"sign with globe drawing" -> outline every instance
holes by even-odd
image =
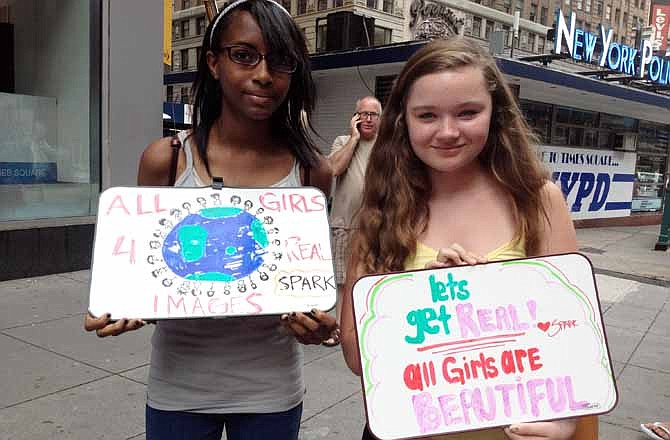
[[[314,188],[204,188],[114,187],[103,192],[99,200],[90,289],[89,310],[95,317],[110,312],[113,319],[127,318],[162,319],[280,314],[292,311],[327,310],[334,306],[336,294],[326,200],[322,192]]]

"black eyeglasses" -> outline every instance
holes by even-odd
[[[362,120],[367,120],[368,118],[373,121],[377,120],[379,118],[380,114],[376,112],[359,112],[359,114]]]
[[[262,54],[253,47],[242,45],[228,45],[220,47],[221,50],[226,50],[231,61],[238,64],[253,67],[259,64],[265,58],[269,69],[277,72],[288,73],[292,73],[296,71],[298,63],[296,59],[290,56],[272,53]]]

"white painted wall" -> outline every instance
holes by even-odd
[[[317,89],[317,104],[314,119],[314,126],[318,133],[323,139],[316,137],[317,146],[327,155],[330,151],[332,143],[337,136],[349,134],[349,123],[354,112],[356,101],[362,97],[375,94],[375,77],[396,74],[400,71],[400,65],[393,64],[367,67],[360,67],[360,77],[356,68],[334,69],[314,72],[314,77]]]
[[[163,73],[162,54],[163,2],[159,0],[103,0],[103,34],[102,127],[103,187],[126,185],[135,185],[138,163],[142,150],[150,143],[162,136],[162,121]]]

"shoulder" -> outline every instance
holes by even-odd
[[[546,216],[542,214],[542,224],[540,228],[540,254],[552,254],[568,252],[574,252],[577,248],[576,234],[574,226],[566,200],[560,188],[551,181],[547,181],[541,189],[543,206]]]
[[[310,169],[310,185],[319,188],[328,198],[330,192],[333,174],[329,161],[321,154],[318,152],[317,157],[318,161],[317,165]],[[303,175],[303,181],[305,180]]]
[[[547,179],[541,189],[542,198],[544,205],[545,209],[547,209],[548,214],[555,210],[560,212],[565,209],[567,210],[567,205],[565,197],[560,188],[560,187],[553,182]]]
[[[153,142],[145,148],[141,156],[138,175],[138,185],[167,185],[169,178],[169,169],[171,165],[172,156],[173,152],[171,146],[172,137],[164,137]]]
[[[335,138],[332,145],[332,151],[335,151],[341,148],[345,145],[346,145],[350,138],[350,136],[348,135],[343,135]]]

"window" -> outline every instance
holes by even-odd
[[[602,0],[596,0],[596,15],[598,16],[602,16],[603,9],[603,5]]]
[[[190,104],[190,99],[189,88],[187,87],[181,87],[181,91],[180,102],[184,104]]]
[[[582,10],[583,8],[583,0],[576,0],[576,7],[578,10]]]
[[[512,32],[509,25],[502,25],[502,29],[505,35],[505,44],[507,47],[511,46],[512,42]]]
[[[378,0],[366,0],[366,4],[368,8],[375,9],[377,9],[378,5]]]
[[[199,46],[197,47],[196,48],[196,68],[200,61],[201,53],[201,47]]]
[[[524,2],[524,0],[517,0],[516,3],[515,10],[520,12],[521,16],[523,16]]]
[[[639,7],[639,0],[634,0],[634,5],[636,8]]]
[[[503,4],[503,8],[504,12],[509,13],[507,14],[511,13],[511,0],[504,0]]]
[[[640,0],[640,9],[645,10],[645,0]]]
[[[333,7],[342,7],[343,5],[343,0],[334,0],[333,3]]]
[[[181,38],[185,38],[189,36],[189,20],[185,20],[180,23],[181,28]]]
[[[98,106],[102,94],[99,82],[101,55],[98,45],[91,44],[90,32],[100,33],[101,29],[96,20],[91,20],[93,2],[56,3],[50,0],[36,0],[29,2],[9,2],[10,12],[0,20],[0,46],[8,47],[8,27],[13,27],[13,45],[21,49],[9,55],[2,49],[1,70],[12,69],[13,75],[0,75],[0,144],[0,222],[23,220],[89,216],[96,214],[100,183],[98,171],[100,167],[99,156],[101,147],[99,122],[91,124],[92,120],[101,121]],[[7,266],[6,245],[0,258],[3,271]],[[37,29],[49,37],[48,44],[34,35]],[[0,17],[8,3],[4,1],[0,7]]]
[[[616,8],[615,11],[615,24],[618,25],[620,24],[620,18],[621,10],[618,8]]]
[[[191,8],[192,5],[191,0],[183,0],[182,3],[182,9],[187,9]]]
[[[389,95],[390,95],[393,85],[397,75],[391,75],[387,76],[380,76],[376,77],[375,82],[375,97],[379,100],[383,107],[385,104]]]
[[[544,143],[549,143],[552,114],[552,105],[524,100],[520,100],[520,106],[525,119],[530,126],[538,136],[540,141]]]
[[[317,0],[317,10],[320,11],[327,9],[327,0]]]
[[[307,11],[307,0],[297,0],[297,14],[305,14]]]
[[[173,27],[172,36],[173,40],[177,40],[181,38],[181,36],[180,27],[178,23],[173,23]]]
[[[327,46],[327,24],[319,24],[317,28],[317,40],[316,45],[317,43],[316,50],[318,52],[325,51]]]
[[[392,33],[391,29],[375,26],[374,31],[374,46],[389,44],[391,43],[391,33]]]
[[[197,35],[202,35],[205,33],[206,27],[206,21],[204,16],[196,18],[196,25]]]
[[[537,17],[537,10],[538,6],[535,4],[531,4],[530,9],[529,16],[529,20],[535,22]]]
[[[472,33],[471,31],[472,36],[476,37],[480,37],[481,35],[481,29],[482,19],[479,17],[474,16],[476,17],[473,17],[472,28]]]
[[[583,29],[583,21],[578,19],[577,19],[575,23],[577,28],[582,29]]]
[[[539,54],[543,54],[545,51],[545,38],[541,36],[539,36],[538,39],[538,52]]]
[[[585,11],[586,13],[590,13],[591,11],[592,0],[585,0]]]
[[[394,1],[392,0],[383,0],[383,11],[389,13],[393,13]]]
[[[281,0],[281,5],[289,12],[291,12],[291,0]]]
[[[488,40],[490,35],[493,30],[494,26],[494,22],[490,20],[487,20],[485,28],[485,34],[484,38],[487,40]]]
[[[608,21],[612,20],[611,19],[611,5],[607,5],[606,8],[606,12],[605,19]]]
[[[171,102],[173,98],[173,86],[170,85],[166,87],[166,100],[167,102]]]
[[[566,107],[556,106],[555,111],[556,114],[551,141],[552,145],[573,146],[596,147],[598,113]]]
[[[180,61],[181,70],[187,70],[189,66],[189,64],[188,49],[183,49],[180,51],[180,55],[181,63]]]
[[[540,14],[540,23],[544,25],[547,25],[547,20],[548,8],[544,7],[541,7]]]
[[[627,28],[628,24],[629,16],[627,12],[624,12],[623,16],[623,20],[622,25]]]
[[[668,176],[668,152],[670,148],[670,126],[640,120],[637,153],[636,177],[634,186],[632,211],[662,211],[662,205],[665,194],[664,183]]]

